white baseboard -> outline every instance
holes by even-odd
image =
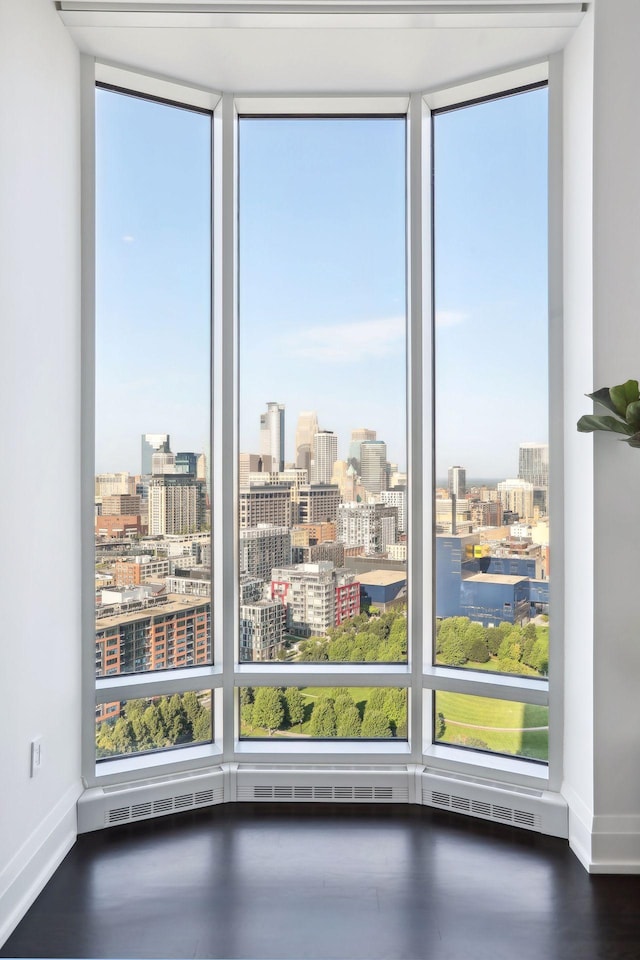
[[[77,834],[77,820],[76,803],[82,791],[80,781],[66,792],[53,809],[28,838],[0,874],[0,947],[3,945],[46,884],[75,842]]]
[[[570,847],[588,873],[599,874],[640,874],[640,815],[594,815],[573,790],[565,785],[562,791],[569,806],[569,839]]]

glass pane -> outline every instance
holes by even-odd
[[[434,118],[435,377],[435,534],[437,646],[436,662],[523,675],[546,676],[549,608],[549,539],[547,213],[547,89],[541,88],[437,114]],[[517,628],[508,641],[488,632],[506,626]]]
[[[210,594],[211,572],[210,494],[210,208],[211,120],[209,115],[99,88],[96,95],[96,443],[95,514],[96,554],[96,672],[97,676],[157,670],[211,661]]]
[[[358,687],[346,688],[309,687],[298,688],[246,687],[240,689],[241,739],[269,738],[292,739],[407,739],[407,689]]]
[[[368,645],[362,638],[389,632],[383,615],[392,610],[404,618],[407,588],[406,469],[405,124],[404,118],[240,118],[240,241],[240,429],[239,448],[240,660],[406,660],[406,621],[396,628],[395,642]]]
[[[211,742],[213,737],[212,722],[212,692],[188,692],[180,694],[96,705],[96,753],[98,760],[136,753],[150,752],[193,744]]]
[[[449,692],[437,691],[435,695],[435,723],[434,742],[544,761],[548,761],[548,707]]]

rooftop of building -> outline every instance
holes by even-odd
[[[387,586],[403,582],[407,580],[406,572],[400,574],[398,571],[383,569],[376,569],[366,573],[358,573],[357,578],[360,583],[364,585],[379,586]]]
[[[490,583],[508,585],[512,586],[521,582],[527,581],[529,578],[522,576],[495,574],[486,574],[480,573],[464,578],[465,582],[473,581],[479,583]]]
[[[111,627],[157,615],[165,615],[203,607],[210,605],[210,599],[197,597],[190,595],[168,594],[166,603],[158,603],[148,606],[138,606],[133,610],[115,614],[111,616],[101,617],[98,622],[97,629],[101,631]]]

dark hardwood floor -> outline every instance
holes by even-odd
[[[241,958],[393,960],[633,960],[640,959],[640,876],[588,876],[563,841],[421,807],[337,807],[235,804],[82,836],[0,953],[0,957],[81,958]]]

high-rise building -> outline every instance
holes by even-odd
[[[514,478],[499,482],[497,486],[498,494],[503,510],[515,514],[521,519],[532,519],[534,504],[534,487],[532,483],[524,480]]]
[[[95,493],[96,497],[103,497],[111,495],[128,494],[135,493],[135,478],[126,472],[120,472],[116,473],[101,473],[96,475],[95,480]]]
[[[165,452],[159,451],[153,453],[151,459],[151,472],[153,476],[169,474],[174,474],[178,472],[175,466],[176,459],[174,454],[170,452]]]
[[[285,614],[285,608],[279,600],[269,599],[260,599],[251,603],[240,605],[239,629],[240,639],[240,662],[263,661],[274,660],[282,647],[283,641]]]
[[[261,454],[239,453],[239,472],[238,481],[240,489],[248,488],[249,484],[249,474],[254,473],[271,472],[272,468],[272,459],[270,455],[266,456]]]
[[[260,523],[265,523],[280,527],[291,527],[292,508],[291,491],[289,486],[279,485],[269,485],[257,486],[253,485],[249,488],[239,490],[239,528],[257,527]]]
[[[364,555],[373,555],[383,553],[397,540],[398,511],[396,507],[378,503],[346,503],[338,506],[337,527],[337,539],[344,544],[346,548],[360,548]]]
[[[337,459],[337,436],[331,431],[323,430],[316,433],[314,437],[310,479],[311,483],[326,484],[331,482],[333,467]]]
[[[310,473],[314,436],[319,430],[317,414],[312,411],[306,411],[299,414],[296,430],[295,439],[295,444],[296,466],[306,470]]]
[[[152,477],[149,484],[148,505],[148,526],[150,535],[157,535],[195,533],[201,529],[204,522],[206,501],[206,488],[205,483],[187,475],[173,474],[167,474]]]
[[[542,443],[526,442],[519,445],[519,458],[518,479],[529,482],[535,487],[548,487],[549,473],[549,449],[548,444]]]
[[[406,532],[406,517],[407,495],[405,489],[393,489],[380,492],[380,502],[389,506],[396,507],[398,512],[398,532],[402,533]]]
[[[466,497],[466,471],[464,467],[460,466],[453,466],[448,469],[448,490],[449,494],[462,499]]]
[[[175,473],[197,475],[197,471],[198,455],[193,452],[180,452],[175,455]],[[204,474],[201,479],[206,479]]]
[[[267,411],[260,416],[260,453],[264,456],[271,456],[273,461],[273,467],[281,471],[284,469],[285,411],[284,405],[276,402],[268,402]]]
[[[169,434],[141,434],[141,475],[150,475],[152,472],[152,457],[154,453],[170,453],[170,438]]]
[[[377,436],[376,431],[363,428],[352,429],[348,458],[349,462],[359,474],[360,472],[360,446],[363,441],[375,441]]]
[[[291,560],[291,534],[289,528],[283,526],[278,527],[267,524],[261,524],[256,527],[240,529],[239,534],[240,561],[239,565],[241,574],[245,573],[266,581],[271,579],[271,572],[273,568],[288,565]]]
[[[102,497],[102,515],[122,515],[135,516],[141,514],[141,499],[139,495],[125,494],[114,494]]]
[[[385,442],[376,440],[368,440],[360,443],[360,469],[361,483],[369,493],[378,494],[383,490],[388,488],[387,446]]]
[[[340,501],[340,494],[339,489],[336,485],[324,484],[311,484],[301,486],[299,490],[298,515],[297,519],[298,523],[318,523],[335,521],[337,517],[337,512]]]

